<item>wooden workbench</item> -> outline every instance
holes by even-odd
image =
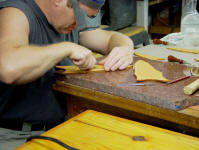
[[[107,113],[134,120],[165,128],[171,129],[175,131],[185,132],[188,134],[199,136],[199,113],[198,106],[184,109],[180,110],[173,110],[148,103],[147,102],[147,95],[144,94],[151,90],[147,89],[152,87],[143,87],[140,91],[143,92],[143,102],[136,99],[125,97],[125,94],[123,96],[119,96],[122,92],[116,88],[114,89],[114,85],[113,82],[121,82],[121,80],[126,80],[125,78],[129,76],[125,76],[125,71],[123,72],[114,72],[107,74],[103,81],[99,79],[98,83],[95,87],[91,84],[96,78],[101,76],[103,79],[103,73],[99,74],[80,75],[64,75],[56,74],[56,83],[53,87],[53,89],[67,94],[67,98],[68,114],[69,118],[70,118],[88,109],[92,109],[98,111]],[[173,86],[180,86],[186,84],[191,81],[187,80],[185,81],[181,81],[181,83],[177,83]],[[105,90],[106,86],[104,87],[102,86],[103,82],[107,82],[106,84],[113,85],[113,87]],[[178,89],[174,92],[182,94],[183,92]],[[190,102],[192,100],[191,98],[198,100],[196,95],[190,98]],[[157,83],[161,87],[163,86],[165,89],[165,85]],[[121,88],[121,91],[126,92],[125,88]],[[137,88],[133,88],[130,90],[134,90]],[[173,91],[169,88],[168,90]],[[139,90],[137,91],[139,94]],[[174,93],[174,97],[176,96]],[[180,97],[184,97],[183,95]],[[119,78],[122,77],[123,79]]]
[[[46,132],[41,135],[55,138],[68,145],[78,150],[158,150],[198,150],[199,144],[199,138],[192,137],[167,130],[132,121],[109,115],[89,110],[69,120]],[[33,139],[15,150],[66,150],[56,143],[46,140],[38,139]]]

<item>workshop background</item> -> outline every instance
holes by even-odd
[[[151,42],[155,38],[159,39],[171,33],[180,32],[180,27],[182,12],[183,3],[187,3],[187,0],[151,0],[147,1],[148,6],[142,6],[149,8],[141,10],[138,10],[143,8],[138,6],[141,2],[145,5],[145,0],[107,0],[104,7],[102,9],[102,23],[104,28],[108,30],[115,30],[124,33],[129,36],[134,42],[135,46],[141,44],[148,45],[150,40]],[[140,25],[138,20],[145,20],[146,24]],[[199,4],[197,4],[197,10],[199,10]],[[143,16],[143,15],[147,17],[147,21]],[[140,11],[143,11],[144,14],[141,14]],[[140,28],[145,26],[144,30]]]

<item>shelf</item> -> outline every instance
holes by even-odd
[[[155,5],[163,2],[164,2],[169,0],[150,0],[149,2],[149,6]]]

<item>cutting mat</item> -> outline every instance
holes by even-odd
[[[136,83],[136,80],[133,74],[132,69],[127,69],[129,70],[110,72],[92,72],[84,74],[71,74],[67,75],[59,74],[55,75],[55,78],[64,82],[69,83],[102,92],[107,93],[118,96],[153,105],[168,109],[177,110],[183,109],[190,106],[197,104],[199,101],[199,91],[190,96],[185,95],[183,92],[183,87],[194,81],[198,77],[192,77],[188,79],[169,85],[160,82],[148,81],[143,83],[154,83],[154,86],[150,86],[124,87],[118,86],[118,84],[123,83]],[[182,70],[187,70],[186,66],[174,63],[167,62],[163,62],[151,60],[135,57],[134,60],[134,64],[137,60],[141,59],[149,63],[158,70],[162,72],[165,77],[170,80],[173,80],[177,78],[185,76],[184,71]]]

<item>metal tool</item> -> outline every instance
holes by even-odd
[[[132,86],[153,86],[156,84],[152,83],[121,83],[116,86],[119,86],[127,87]]]

